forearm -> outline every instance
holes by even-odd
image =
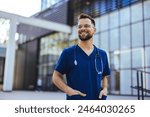
[[[54,71],[52,81],[53,79],[53,82],[59,89],[68,94],[69,94],[69,90],[71,89],[63,80],[63,76],[56,71]]]
[[[100,91],[99,98],[101,99],[103,95],[107,96],[107,91],[108,93],[107,89],[108,91],[108,76],[106,76],[103,78],[102,85],[102,90]]]
[[[103,87],[102,85],[103,89],[107,89],[108,87],[108,76],[105,76],[103,79]]]
[[[68,95],[70,96],[74,95],[78,95],[85,96],[87,95],[77,90],[73,89],[66,84],[63,80],[63,76],[59,73],[60,72],[54,71],[52,81],[53,79],[53,82],[57,87]]]
[[[110,76],[105,76],[103,79],[103,84],[102,89],[103,89],[102,93],[104,93],[101,95],[107,95],[108,91],[108,77]]]

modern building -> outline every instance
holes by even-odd
[[[14,89],[35,89],[37,80],[38,78],[42,78],[43,90],[57,90],[55,86],[52,83],[52,72],[61,52],[64,48],[72,45],[77,43],[78,37],[76,31],[77,16],[81,13],[86,13],[90,15],[95,19],[96,23],[96,27],[97,31],[94,37],[94,44],[98,47],[104,49],[107,53],[109,57],[110,66],[111,70],[111,77],[109,81],[109,93],[113,94],[126,95],[137,95],[137,90],[130,86],[137,86],[137,71],[141,69],[143,76],[143,83],[145,89],[150,89],[150,53],[149,55],[150,47],[150,13],[149,15],[150,7],[150,0],[66,0],[62,0],[44,10],[39,13],[35,14],[33,17],[39,18],[64,24],[66,24],[72,27],[72,33],[70,34],[63,33],[52,31],[23,24],[18,26],[18,31],[20,35],[20,39],[18,41],[18,46],[16,58],[16,63],[14,81]],[[47,0],[43,1],[43,7]],[[145,95],[149,95],[149,93],[144,93]]]
[[[41,0],[41,11],[46,9],[57,3],[61,1],[62,0]]]
[[[5,56],[6,52],[6,47],[4,45],[0,44],[0,89],[1,91],[3,82],[4,72],[4,64],[5,66],[4,62],[5,64],[5,58],[6,54]]]
[[[6,41],[8,40],[7,33],[9,32],[7,32],[9,29],[9,21],[5,19],[2,19],[0,16],[0,91],[2,88],[4,76],[4,68],[5,64],[6,50]]]

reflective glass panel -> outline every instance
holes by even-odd
[[[139,23],[133,24],[132,27],[132,47],[138,47],[143,46],[143,23],[141,22]]]
[[[109,50],[108,43],[108,32],[102,32],[100,36],[101,36],[100,40],[101,38],[101,48],[105,50]]]
[[[118,11],[111,13],[109,17],[110,21],[110,29],[113,28],[118,27],[119,26],[119,22]]]
[[[120,94],[126,94],[131,95],[131,71],[129,70],[121,70],[120,73],[120,85],[121,83],[120,88]]]
[[[136,4],[131,6],[131,21],[134,22],[141,21],[142,19],[142,4],[140,3],[141,4]]]
[[[117,69],[116,70],[120,68],[119,66],[120,64],[119,65],[120,61],[120,54],[115,52],[112,52],[110,58],[110,66],[113,66],[113,69]]]
[[[103,15],[105,16],[101,16],[100,23],[100,31],[108,30],[108,15]]]
[[[144,22],[145,26],[145,45],[150,45],[150,20],[148,20]]]
[[[146,59],[145,57],[146,62],[144,63],[146,63],[146,67],[150,67],[150,47],[146,47],[145,50],[145,55]]]
[[[140,48],[132,50],[132,66],[133,68],[137,68],[144,67],[144,52],[143,48]]]
[[[99,45],[100,37],[99,39],[99,34],[95,34],[93,38],[93,42],[96,47],[99,47],[100,43]]]
[[[122,51],[121,54],[121,66],[120,64],[121,68],[121,69],[126,68],[130,68],[131,66],[131,55],[129,50],[125,50],[127,51]]]
[[[120,41],[121,45],[120,48],[123,49],[127,49],[131,47],[130,42],[130,26],[124,26],[126,27],[121,27],[120,30]]]
[[[96,26],[95,25],[96,29],[96,33],[100,32],[100,18],[95,18],[95,22]]]
[[[119,48],[119,30],[117,29],[113,29],[115,30],[111,30],[110,33],[110,51],[118,50]]]
[[[120,12],[120,23],[121,27],[123,25],[125,25],[130,23],[130,10],[128,6],[127,8],[121,9]]]
[[[145,19],[150,18],[150,1],[148,0],[144,2],[144,17]]]

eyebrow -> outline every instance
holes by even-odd
[[[77,27],[84,26],[95,27],[93,24],[78,24]]]

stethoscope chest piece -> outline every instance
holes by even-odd
[[[103,72],[103,62],[101,57],[97,48],[96,47],[97,54],[96,52],[95,59],[95,69],[98,75],[101,75]],[[76,58],[77,56],[76,57],[77,52],[76,54],[76,47],[78,46],[75,46],[74,53],[74,64],[76,67],[78,63],[77,62]],[[97,59],[100,58],[99,61],[100,59],[101,65],[101,70],[99,70],[97,64]]]
[[[74,65],[77,66],[77,60],[74,60]]]

